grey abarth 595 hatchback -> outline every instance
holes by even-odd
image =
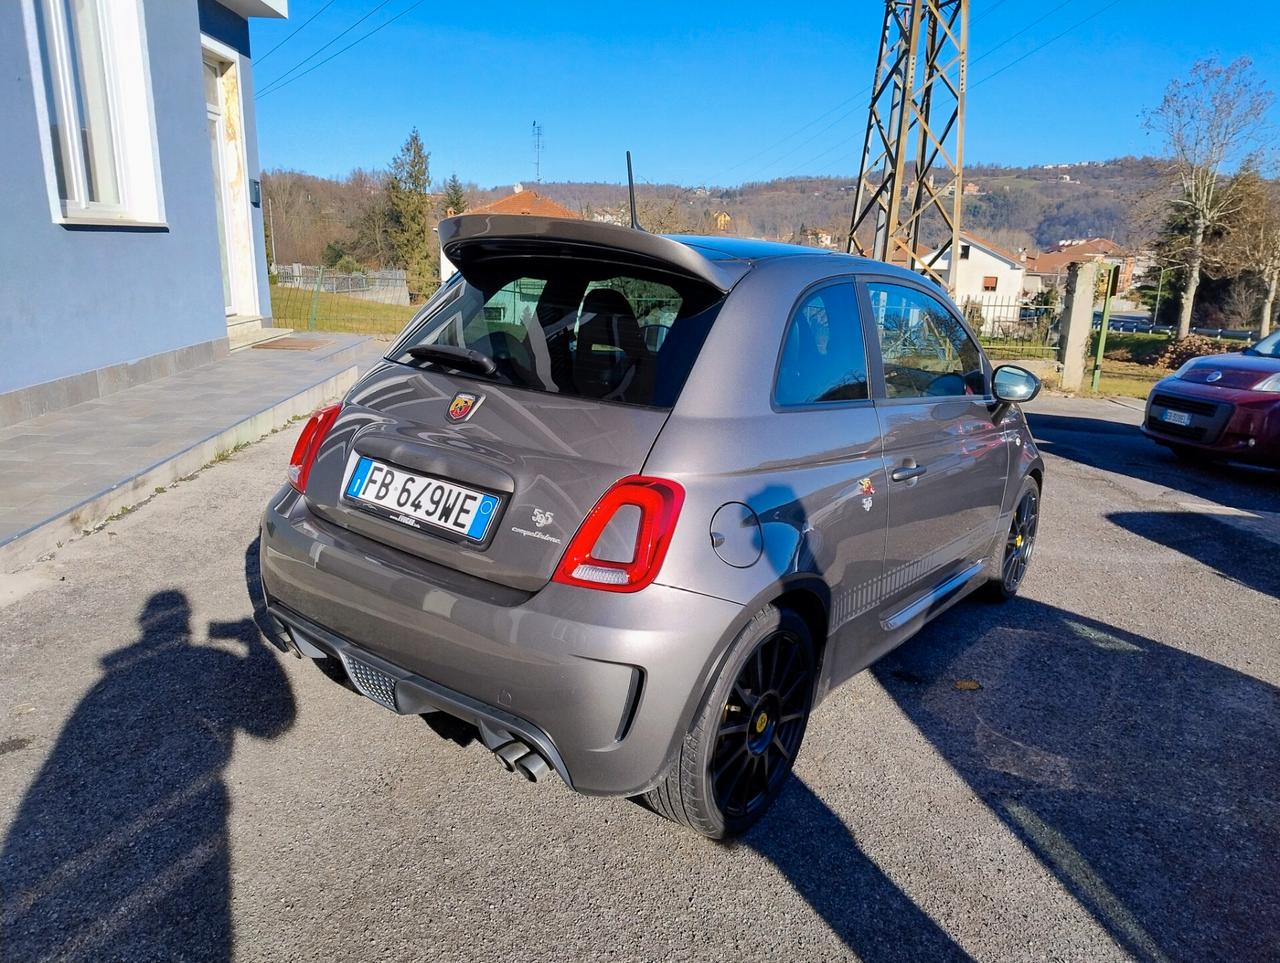
[[[710,837],[739,833],[763,814],[790,774],[812,709],[833,686],[857,673],[975,588],[1005,599],[1016,593],[1034,548],[1043,466],[1019,408],[1040,389],[1033,375],[1008,365],[994,371],[955,308],[933,283],[891,265],[808,248],[728,238],[666,237],[606,224],[521,216],[461,215],[440,223],[442,249],[458,271],[422,309],[380,363],[365,374],[340,403],[318,411],[300,434],[286,484],[265,511],[260,570],[279,645],[316,661],[326,674],[398,714],[446,713],[473,723],[504,766],[536,780],[552,772],[583,793],[642,795],[653,809]]]

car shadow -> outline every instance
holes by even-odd
[[[262,640],[254,617],[209,624],[203,638],[192,631],[190,602],[183,592],[170,588],[150,595],[138,616],[139,637],[102,658],[103,675],[79,702],[21,803],[0,851],[0,960],[69,959],[230,959],[232,954],[227,790],[223,777],[238,732],[269,740],[288,730],[296,714],[292,690],[274,654]],[[245,554],[245,576],[255,611],[261,603],[256,540]]]
[[[1280,550],[1280,534],[1271,539],[1247,530],[1247,521],[1227,520],[1195,512],[1138,512],[1112,512],[1105,517],[1115,525],[1155,543],[1175,550],[1214,570],[1224,578],[1275,598],[1280,598],[1280,564],[1275,559]]]
[[[971,960],[970,956],[864,852],[840,818],[800,779],[793,775],[775,801],[768,815],[739,840],[771,862],[830,928],[864,963],[928,960],[932,961]]]
[[[1129,954],[1144,960],[1259,960],[1273,957],[1280,915],[1280,689],[1246,674],[1096,620],[1034,601],[1018,599],[997,610],[975,603],[959,605],[872,668],[874,675],[943,758]]]
[[[1038,412],[1029,408],[1024,414],[1037,444],[1044,452],[1109,472],[1113,472],[1237,508],[1280,511],[1280,473],[1261,467],[1217,462],[1192,463],[1180,460],[1166,449],[1142,435],[1137,426],[1096,418]]]

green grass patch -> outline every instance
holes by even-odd
[[[397,335],[417,310],[417,306],[385,304],[345,295],[326,292],[316,292],[312,289],[272,284],[270,289],[273,321],[278,325],[301,331],[308,330],[331,331],[358,334]]]
[[[1098,394],[1143,399],[1147,398],[1153,384],[1169,374],[1167,370],[1155,366],[1116,361],[1104,357]],[[1087,362],[1081,394],[1089,394],[1092,377],[1093,362],[1091,357]]]

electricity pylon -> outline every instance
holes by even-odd
[[[963,189],[964,110],[968,51],[968,0],[887,0],[847,250],[885,261],[898,261],[952,289],[958,257]],[[919,257],[922,227],[928,224],[932,235],[943,238],[926,260]],[[869,224],[875,228],[870,247],[858,235],[861,228],[865,238]],[[950,267],[940,271],[933,266],[944,257]]]

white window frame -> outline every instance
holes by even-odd
[[[89,200],[84,174],[83,147],[78,138],[65,136],[80,124],[70,69],[70,52],[64,0],[24,0],[23,11],[43,163],[52,219],[55,223],[75,225],[166,227],[146,33],[142,0],[89,0],[96,4],[102,37],[113,154],[119,201],[110,203]],[[50,48],[49,74],[53,90],[45,89],[45,56],[36,22],[35,4],[40,4]],[[62,198],[57,179],[54,151],[63,151],[68,162],[64,169],[68,198]],[[49,102],[57,104],[59,127],[66,144],[53,144]]]

